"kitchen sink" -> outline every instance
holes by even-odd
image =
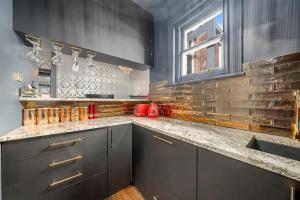
[[[259,140],[254,137],[254,138],[250,139],[252,140],[248,143],[247,147],[252,149],[268,153],[280,156],[291,159],[295,160],[300,161],[300,148],[297,148],[285,145]]]

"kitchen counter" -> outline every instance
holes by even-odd
[[[197,146],[226,156],[270,171],[296,180],[300,182],[300,162],[298,161],[266,153],[247,148],[246,146],[253,137],[255,137],[260,140],[278,143],[299,148],[300,148],[300,142],[292,140],[288,138],[234,129],[191,122],[184,121],[165,118],[152,119],[144,118],[139,118],[131,116],[123,116],[119,117],[110,117],[91,120],[84,122],[72,122],[64,124],[63,123],[52,125],[28,127],[20,127],[0,137],[0,142],[6,142],[23,139],[70,132],[99,128],[131,123],[147,128],[160,133]]]
[[[21,97],[20,96],[19,101],[23,102],[22,101],[42,102],[72,102],[76,101],[85,102],[147,102],[150,100],[142,99],[111,99],[93,98],[33,98],[25,97]]]

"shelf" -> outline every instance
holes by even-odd
[[[149,100],[141,99],[106,99],[88,98],[32,98],[23,97],[19,98],[19,101],[24,102],[28,101],[33,102],[149,102]]]

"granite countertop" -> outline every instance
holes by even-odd
[[[87,102],[143,102],[143,101],[147,102],[150,100],[142,99],[111,99],[93,98],[33,98],[25,97],[21,97],[20,96],[19,101],[26,101],[41,102],[50,101],[48,102],[53,102],[57,101],[62,102],[82,101]]]
[[[65,124],[62,123],[54,125],[27,127],[20,127],[0,137],[0,142],[6,142],[28,138],[71,132],[75,131],[92,129],[124,124],[133,123],[179,140],[184,141],[197,146],[226,156],[276,173],[296,180],[300,182],[300,162],[298,161],[266,153],[247,148],[246,146],[253,137],[255,137],[260,140],[273,142],[300,148],[300,142],[292,140],[288,138],[234,129],[203,124],[165,118],[152,119],[144,118],[139,118],[131,116],[123,116],[119,117],[112,117],[102,118],[95,120],[91,120],[84,122],[72,122]]]

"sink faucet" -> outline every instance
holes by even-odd
[[[298,127],[296,123],[291,123],[291,127],[292,137],[293,140],[299,139],[299,131]]]

